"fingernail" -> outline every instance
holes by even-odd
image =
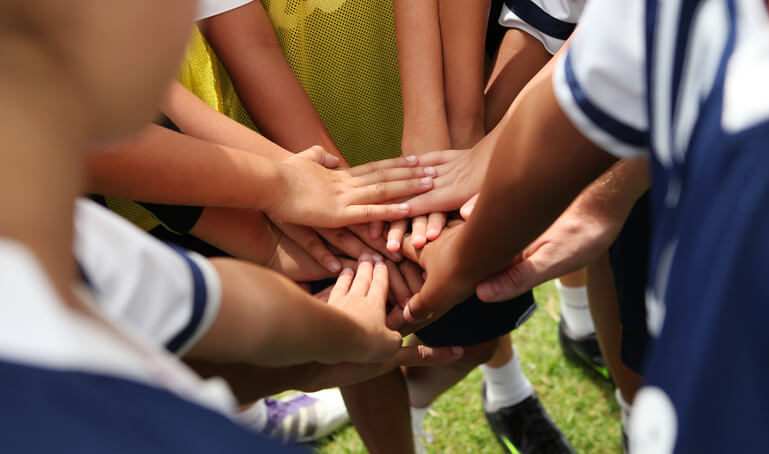
[[[400,246],[400,244],[397,240],[393,239],[389,240],[388,241],[386,247],[391,250],[393,249],[397,250]]]
[[[427,231],[427,236],[430,237],[434,238],[438,236],[440,233],[440,231],[436,229],[431,229]]]
[[[425,175],[430,176],[434,176],[436,173],[436,171],[434,167],[430,166],[431,167],[425,167],[424,170]]]
[[[425,236],[421,235],[415,235],[412,239],[412,244],[421,244],[425,242],[426,242],[426,240]]]
[[[424,185],[429,185],[431,184],[433,180],[432,177],[424,177],[419,181]]]
[[[354,274],[352,269],[348,268],[344,268],[341,273],[341,275],[352,275]]]
[[[403,259],[403,257],[401,253],[397,252],[393,252],[392,255],[395,260],[399,261]]]
[[[359,258],[359,261],[369,261],[371,260],[371,256],[367,253],[362,253]]]
[[[383,257],[379,254],[374,254],[372,257],[375,262],[379,263],[383,263]]]
[[[409,210],[409,205],[405,203],[403,203],[399,205],[399,210],[405,213],[407,213]]]
[[[450,350],[454,355],[461,355],[463,352],[463,348],[458,346],[454,346],[456,347],[451,347]]]
[[[339,272],[342,266],[340,265],[342,264],[336,261],[334,261],[329,264],[329,267],[332,272]]]
[[[425,318],[426,319],[431,319],[433,317],[434,313],[430,312],[432,313],[428,313]]]
[[[492,281],[491,284],[493,290],[495,294],[497,294],[501,292],[501,285],[496,281]]]
[[[407,156],[405,159],[410,163],[413,163],[417,161],[417,157],[412,155],[411,156]]]

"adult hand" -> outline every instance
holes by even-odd
[[[294,156],[276,164],[281,183],[274,201],[264,210],[273,218],[288,222],[321,227],[337,227],[380,220],[396,220],[408,216],[410,209],[408,203],[386,203],[393,200],[431,190],[433,183],[425,168],[413,166],[416,161],[399,158],[367,164],[363,167],[333,171],[302,156]],[[320,147],[315,148],[320,152]]]
[[[476,288],[476,293],[481,300],[489,302],[505,301],[521,294],[542,283],[576,270],[593,262],[612,245],[624,224],[625,216],[617,216],[585,209],[578,199],[541,235],[520,253],[505,270],[482,281]]]
[[[619,161],[588,186],[554,222],[551,226],[517,256],[507,269],[481,282],[476,289],[479,298],[485,301],[503,301],[516,296],[546,281],[570,272],[593,262],[610,247],[619,233],[635,203],[649,187],[649,171],[647,158]],[[464,218],[470,217],[477,196],[464,205],[460,211]]]
[[[351,346],[359,356],[358,362],[375,362],[387,359],[394,355],[401,346],[402,338],[400,334],[387,328],[385,323],[388,286],[388,275],[387,268],[383,261],[378,260],[375,264],[370,256],[365,255],[360,258],[356,274],[350,268],[343,270],[329,296],[328,304],[342,310],[362,328],[362,335],[360,339],[352,339]]]

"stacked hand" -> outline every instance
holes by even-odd
[[[362,255],[356,272],[348,268],[344,269],[337,280],[328,297],[328,304],[340,309],[360,325],[362,336],[358,339],[352,339],[351,344],[362,350],[357,357],[358,362],[373,362],[386,360],[394,355],[401,346],[402,338],[398,332],[388,329],[385,324],[387,295],[388,291],[388,274],[387,267],[381,259],[374,262],[371,256]]]
[[[302,155],[293,156],[277,164],[279,179],[282,183],[277,189],[278,197],[265,211],[273,218],[286,222],[331,228],[380,220],[395,220],[404,218],[410,214],[410,206],[406,203],[394,203],[390,201],[427,191],[432,188],[434,170],[416,166],[418,159],[397,158],[348,169],[334,170],[328,169],[318,162],[328,163],[333,158],[320,147],[313,147]]]

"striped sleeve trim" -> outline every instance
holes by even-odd
[[[575,28],[577,24],[563,21],[554,17],[549,14],[536,4],[530,0],[505,0],[505,5],[522,20],[543,33],[554,38],[564,40],[568,39]]]
[[[647,136],[646,132],[633,127],[611,116],[593,103],[589,98],[577,79],[571,61],[571,51],[557,63],[553,78],[554,90],[556,98],[561,108],[581,133],[604,150],[613,154],[619,158],[633,158],[645,154],[646,150]]]
[[[170,351],[181,356],[209,329],[217,314],[221,303],[221,284],[217,273],[206,259],[195,253],[171,246],[172,248],[182,256],[189,268],[192,279],[192,308],[189,321],[179,333],[166,343],[166,348]]]

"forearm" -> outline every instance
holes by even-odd
[[[394,0],[393,5],[403,102],[403,113],[404,117],[402,147],[404,154],[419,154],[451,147],[444,100],[443,63],[439,17],[438,0]]]
[[[453,148],[463,149],[473,147],[484,135],[484,64],[486,31],[490,6],[490,0],[477,0],[469,2],[462,0],[439,0],[441,37],[443,45],[443,71],[444,77],[447,119]]]
[[[207,361],[187,360],[188,365],[204,378],[215,377],[221,377],[229,384],[239,403],[246,404],[253,402],[261,398],[281,393],[288,390],[315,391],[322,389],[313,385],[314,377],[319,369],[325,366],[318,363],[310,363],[279,367],[266,367],[249,364],[225,364]]]
[[[167,93],[161,110],[187,135],[206,141],[260,154],[271,159],[281,161],[293,155],[293,153],[276,144],[249,128],[215,110],[187,89],[177,81],[173,81]]]
[[[205,359],[226,362],[239,361],[268,366],[289,365],[312,361],[332,363],[349,360],[359,353],[356,349],[362,339],[362,329],[343,312],[314,298],[288,279],[272,271],[250,264],[231,259],[212,259],[211,262],[217,270],[222,284],[222,301],[218,316],[213,325],[190,353],[190,358]]]
[[[273,205],[283,182],[279,169],[279,164],[265,157],[224,146],[213,144],[151,124],[139,137],[111,148],[109,152],[94,154],[88,158],[88,191],[96,193],[155,203],[263,209]]]
[[[645,157],[633,159],[624,159],[616,163],[601,175],[579,194],[570,207],[587,216],[596,217],[605,224],[613,224],[621,228],[637,200],[648,190],[650,183],[648,161]]]
[[[504,121],[504,126],[494,144],[494,150],[475,210],[460,235],[456,255],[461,275],[474,282],[503,268],[515,254],[519,252],[549,226],[585,186],[611,165],[614,159],[604,152],[599,150],[576,130],[560,109],[555,99],[550,78],[545,78],[535,83],[528,94]]]
[[[239,97],[257,126],[269,138],[290,151],[297,152],[315,145],[321,145],[329,152],[344,160],[309,98],[288,64],[264,8],[260,2],[253,2],[244,6],[206,20],[205,36],[228,71]]]

